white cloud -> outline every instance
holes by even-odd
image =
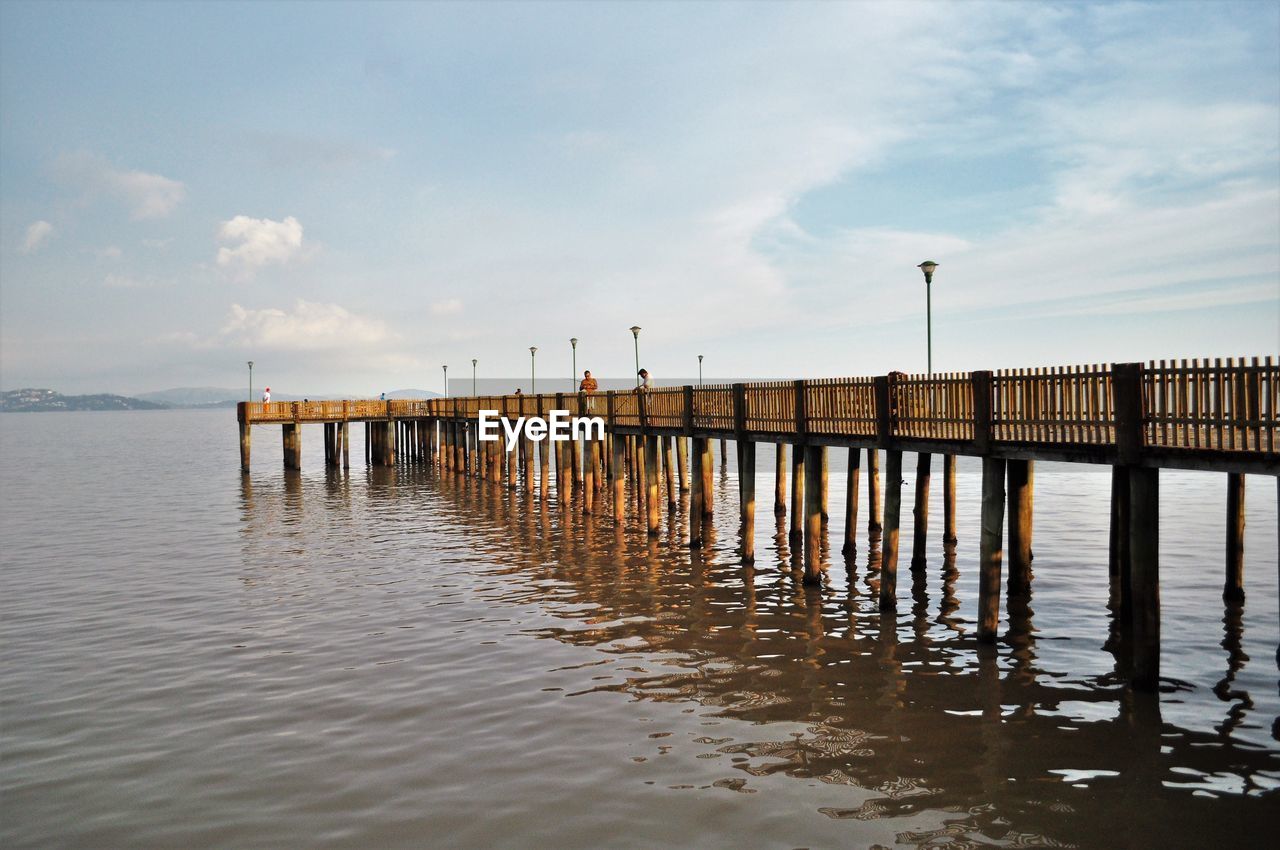
[[[452,298],[435,302],[431,304],[431,310],[432,314],[438,316],[453,315],[461,313],[463,309],[463,304],[461,300],[457,298]]]
[[[100,259],[107,260],[119,260],[123,255],[122,250],[117,246],[112,245],[95,251],[96,256]]]
[[[46,242],[53,230],[53,226],[49,221],[37,220],[27,228],[22,248],[22,252],[27,254],[35,252]]]
[[[115,167],[105,157],[87,152],[60,155],[54,168],[64,181],[83,189],[86,201],[98,195],[105,195],[120,201],[130,208],[132,219],[139,220],[166,217],[187,197],[184,183],[160,175],[137,170],[126,170]]]
[[[317,350],[328,351],[366,348],[391,340],[393,335],[381,321],[361,317],[336,304],[323,304],[298,299],[291,312],[278,308],[250,309],[233,303],[228,318],[219,334],[222,342],[246,348],[303,351]]]
[[[153,284],[130,275],[122,274],[108,274],[103,281],[103,285],[109,288],[128,289],[143,288]]]
[[[242,214],[222,223],[218,235],[220,241],[234,243],[234,247],[220,247],[217,256],[218,265],[226,267],[236,267],[247,273],[270,263],[286,264],[298,253],[302,246],[303,228],[296,218],[290,216],[281,221],[251,218]]]

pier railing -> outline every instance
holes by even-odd
[[[556,409],[602,417],[611,429],[708,434],[779,440],[927,441],[1076,448],[1157,448],[1170,451],[1274,454],[1280,438],[1280,366],[1273,357],[1203,360],[1153,361],[1146,364],[1102,364],[914,375],[895,373],[885,376],[656,388],[643,393],[624,391],[442,398],[421,400],[363,400],[240,404],[239,419],[252,424],[411,419],[475,419],[481,409],[497,410],[507,417],[549,416]]]

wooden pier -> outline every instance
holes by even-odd
[[[955,455],[981,456],[983,472],[979,550],[978,640],[996,641],[1007,528],[1010,594],[1027,589],[1031,576],[1035,460],[1106,464],[1113,468],[1110,552],[1111,603],[1127,633],[1134,687],[1152,691],[1159,681],[1159,471],[1164,468],[1216,471],[1227,475],[1228,505],[1224,599],[1244,597],[1244,473],[1276,476],[1280,495],[1280,365],[1268,358],[1167,361],[956,373],[764,382],[658,388],[643,392],[485,396],[419,400],[241,403],[238,407],[242,471],[249,472],[252,425],[281,424],[286,469],[301,467],[301,425],[323,423],[326,466],[349,468],[350,423],[365,423],[365,459],[370,465],[424,464],[549,498],[553,464],[556,498],[562,508],[594,513],[611,501],[614,521],[624,524],[628,515],[627,482],[632,484],[632,509],[653,537],[661,533],[663,510],[674,515],[682,492],[689,492],[688,546],[700,548],[713,508],[715,440],[720,440],[722,470],[728,439],[737,447],[742,562],[754,560],[755,445],[764,441],[778,446],[774,513],[787,513],[786,446],[791,446],[790,533],[806,583],[821,583],[821,546],[827,518],[827,447],[850,448],[843,553],[855,555],[860,478],[867,482],[867,533],[880,547],[880,609],[896,611],[903,452],[917,453],[912,569],[925,569],[932,454],[943,455],[943,547],[955,546]],[[499,442],[476,441],[480,410],[493,410],[509,421],[561,411],[603,419],[606,438],[559,442],[522,440],[510,453]],[[885,492],[881,495],[880,452],[884,452]]]

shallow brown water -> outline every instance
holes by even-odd
[[[3,525],[0,842],[5,847],[481,847],[1258,846],[1280,826],[1280,749],[1271,731],[1278,712],[1275,480],[1249,478],[1246,604],[1228,608],[1220,601],[1224,476],[1166,472],[1162,477],[1163,692],[1157,699],[1130,693],[1117,673],[1106,606],[1106,470],[1045,464],[1038,467],[1033,595],[1002,602],[1001,643],[988,652],[974,642],[978,466],[961,463],[959,551],[949,566],[940,552],[914,576],[903,553],[897,617],[879,615],[866,535],[851,566],[840,555],[843,476],[831,475],[833,554],[823,589],[803,588],[763,498],[754,568],[738,564],[734,475],[717,472],[717,521],[705,551],[682,547],[683,507],[657,540],[481,483],[410,468],[324,473],[317,429],[305,429],[304,474],[282,473],[277,429],[256,428],[253,476],[238,475],[234,423],[224,412],[0,416]],[[771,455],[760,453],[758,492],[772,493]]]

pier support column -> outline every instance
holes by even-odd
[[[678,469],[679,484],[680,492],[690,492],[688,454],[688,438],[682,436],[675,438],[676,442]]]
[[[708,476],[704,475],[704,467],[708,453],[705,438],[692,437],[691,456],[692,467],[690,471],[691,487],[690,507],[688,515],[690,548],[701,548],[703,541],[702,529],[704,521],[705,482]]]
[[[241,467],[242,472],[246,474],[250,472],[251,438],[251,423],[242,420],[239,424],[239,436]]]
[[[802,445],[798,444],[792,447],[791,478],[791,512],[789,528],[789,539],[794,547],[802,541],[803,533],[805,510],[804,498],[806,478],[805,469],[805,451]]]
[[[285,469],[301,470],[301,445],[300,434],[301,426],[296,423],[284,423],[282,427],[282,440],[284,457],[283,464]]]
[[[1245,476],[1240,473],[1228,473],[1226,532],[1226,568],[1223,595],[1224,600],[1242,600],[1245,595],[1243,584],[1244,576],[1245,488]]]
[[[883,522],[882,555],[880,577],[879,607],[881,611],[896,611],[896,590],[900,516],[901,510],[902,454],[900,450],[888,449],[886,453],[886,489]]]
[[[984,643],[995,643],[998,627],[1001,575],[1003,556],[1003,527],[1004,523],[1006,460],[998,458],[984,457],[981,511],[978,617],[978,641]]]
[[[931,481],[931,453],[918,453],[917,458],[916,485],[913,514],[914,519],[913,530],[912,569],[921,569],[927,565],[927,537],[929,514],[929,500]]]
[[[702,467],[703,487],[702,516],[708,520],[712,518],[714,513],[714,495],[713,452],[712,440],[704,438],[703,443],[704,458]]]
[[[774,513],[778,516],[786,515],[787,483],[786,449],[787,444],[779,442],[775,444],[776,455],[775,466],[775,492]]]
[[[755,476],[756,444],[749,441],[741,440],[736,442],[737,452],[742,548],[742,563],[749,564],[754,563],[755,509]]]
[[[853,557],[857,552],[856,537],[856,528],[858,512],[859,490],[861,467],[861,449],[851,446],[848,451],[844,529],[844,537],[842,549],[842,554],[848,557]]]
[[[943,459],[944,513],[944,526],[943,537],[944,553],[953,551],[958,542],[956,530],[956,456],[948,454]]]
[[[822,484],[824,447],[808,445],[803,448],[804,456],[804,513],[805,517],[804,532],[804,557],[805,567],[803,583],[807,585],[821,585],[821,555],[822,519],[825,512],[824,494]]]
[[[646,486],[647,526],[649,537],[655,537],[660,534],[661,526],[661,518],[659,484],[659,437],[650,435],[643,438],[645,445],[644,455]]]
[[[821,506],[821,522],[824,529],[828,526],[829,519],[828,507],[829,481],[828,456],[829,452],[827,446],[820,446],[820,484],[821,498],[820,502]]]
[[[727,474],[727,439],[722,438],[719,442],[720,444],[720,470],[722,474]]]
[[[583,514],[592,514],[594,510],[594,502],[596,490],[596,479],[598,463],[598,442],[587,435],[581,442],[582,448],[583,494]]]
[[[556,482],[558,502],[563,508],[571,503],[573,489],[572,456],[573,452],[570,441],[557,441],[555,444],[557,464]]]
[[[365,461],[366,467],[372,466],[372,423],[366,421],[364,424],[365,446]]]
[[[550,458],[549,454],[551,443],[550,438],[545,438],[535,443],[538,459],[538,484],[540,497],[545,501],[549,494]]]
[[[867,449],[867,485],[868,507],[868,535],[874,535],[882,532],[881,485],[879,458],[879,450],[873,447]]]
[[[1014,459],[1007,461],[1008,541],[1010,570],[1008,581],[1008,592],[1021,595],[1030,589],[1031,577],[1034,482],[1034,463],[1029,460]]]
[[[1121,466],[1112,466],[1109,543],[1109,599],[1108,606],[1114,613],[1122,627],[1128,628],[1131,621],[1131,604],[1129,542],[1129,480],[1127,470]]]
[[[625,521],[625,506],[626,502],[625,493],[626,482],[623,470],[625,463],[625,453],[623,441],[616,435],[610,440],[611,456],[610,474],[612,482],[613,515],[615,522],[620,524]]]
[[[1152,691],[1157,689],[1160,670],[1160,609],[1159,586],[1159,469],[1129,467],[1129,551],[1131,567],[1132,613],[1133,684],[1136,689]]]
[[[349,470],[350,466],[349,453],[350,455],[350,447],[349,422],[343,421],[340,426],[340,433],[342,449],[342,466],[344,470]]]
[[[665,470],[665,481],[668,505],[668,511],[672,513],[677,512],[679,500],[673,462],[674,454],[673,446],[676,438],[672,437],[660,438],[663,447]]]

